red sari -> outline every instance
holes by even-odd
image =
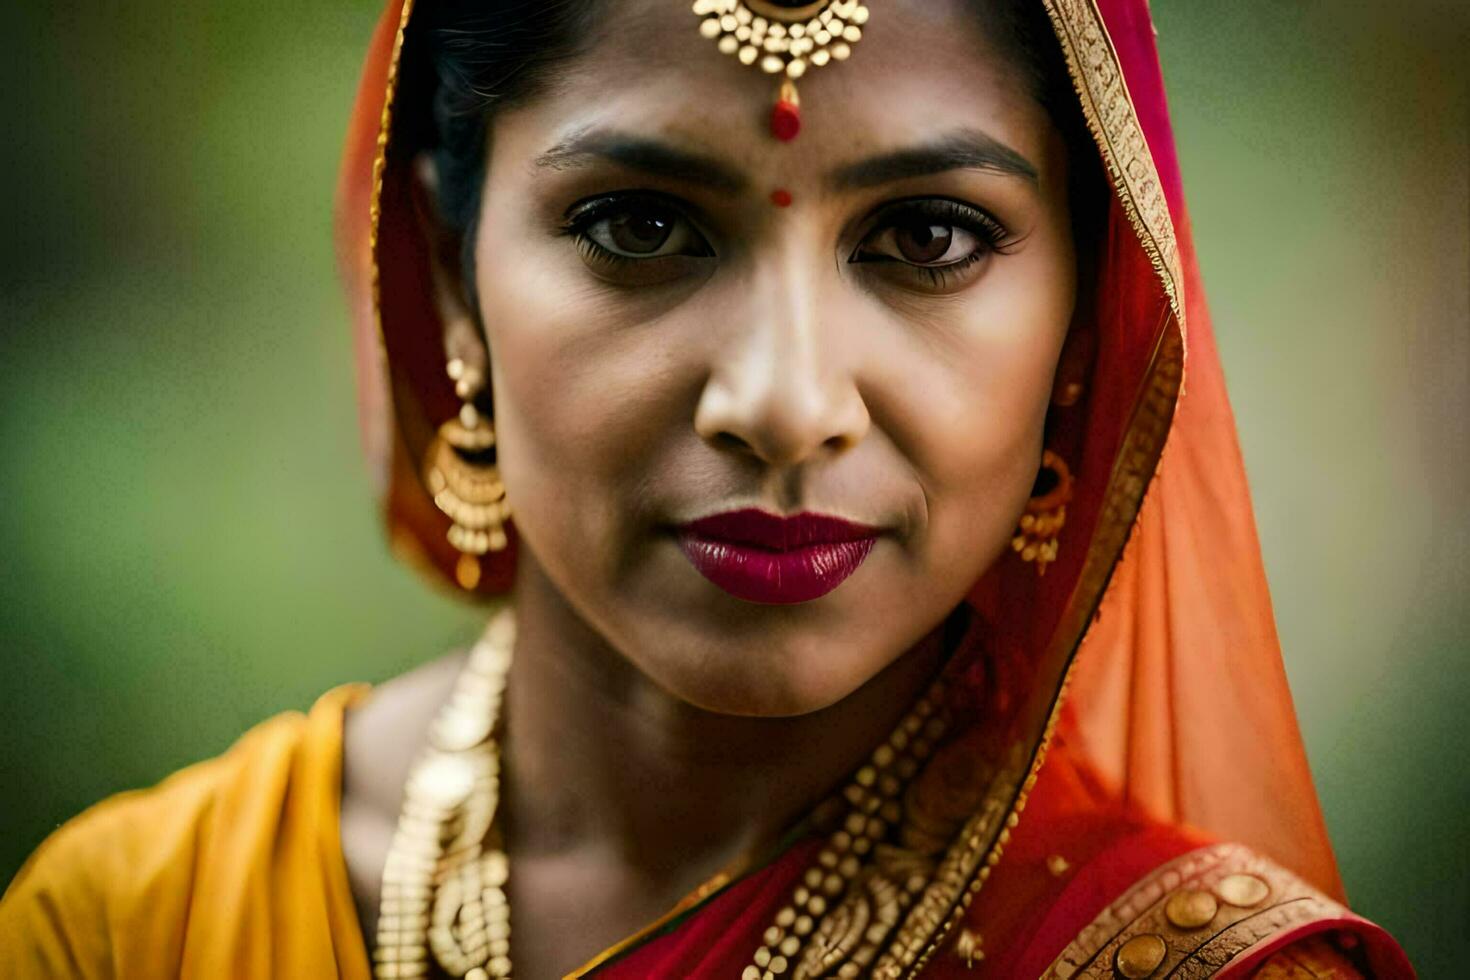
[[[1413,976],[1405,957],[1386,933],[1347,911],[1288,694],[1234,426],[1195,260],[1146,0],[1044,0],[1111,190],[1094,296],[1083,304],[1098,342],[1084,401],[1051,419],[1047,445],[1069,460],[1076,482],[1059,558],[1044,577],[1010,555],[1000,560],[969,595],[975,625],[946,666],[952,727],[905,797],[905,822],[925,827],[920,857],[930,877],[891,929],[869,929],[861,975],[942,977],[1247,976]],[[416,471],[430,434],[458,405],[444,375],[429,282],[429,255],[413,214],[408,169],[391,124],[402,42],[413,4],[391,0],[369,52],[338,198],[340,255],[355,314],[364,441],[378,468],[392,540],[400,554],[451,583],[456,556]],[[767,862],[713,879],[662,920],[587,964],[577,975],[611,977],[763,975],[751,955],[822,844],[811,834]],[[513,546],[487,563],[477,591],[488,596],[508,590],[516,560]],[[850,924],[874,913],[858,894],[843,899]]]

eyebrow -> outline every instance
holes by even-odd
[[[715,156],[687,150],[662,141],[612,130],[588,129],[563,139],[536,159],[536,167],[557,170],[575,169],[597,160],[608,161],[633,170],[679,182],[703,185],[718,191],[733,193],[743,191],[749,183],[742,173]],[[890,182],[958,170],[978,170],[1038,182],[1038,173],[1034,165],[1018,152],[981,130],[965,129],[926,144],[877,155],[839,167],[828,176],[827,183],[836,190],[861,189]]]
[[[609,161],[633,170],[686,183],[701,184],[723,192],[740,192],[747,186],[746,178],[737,170],[715,157],[682,149],[660,141],[608,130],[589,130],[575,134],[560,142],[537,158],[536,167],[558,170],[572,169],[595,160]]]
[[[829,184],[838,189],[858,189],[885,183],[957,170],[978,170],[1038,182],[1037,168],[1020,153],[983,131],[967,129],[955,132],[934,142],[872,157],[839,168],[829,176]]]

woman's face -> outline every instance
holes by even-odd
[[[500,465],[524,550],[577,614],[660,687],[704,709],[747,715],[792,715],[820,709],[855,691],[945,618],[990,564],[1002,555],[1036,475],[1052,380],[1073,309],[1076,279],[1063,142],[1003,49],[984,35],[967,0],[892,0],[877,7],[849,61],[811,72],[800,82],[803,130],[793,143],[774,140],[766,123],[778,82],[717,52],[684,2],[629,0],[609,5],[586,52],[560,70],[554,87],[494,118],[473,267],[489,349]]]

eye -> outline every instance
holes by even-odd
[[[884,255],[916,265],[943,265],[958,261],[973,253],[980,243],[970,231],[951,225],[935,224],[922,220],[909,224],[883,229],[880,234],[866,243],[865,253],[871,255]]]
[[[714,251],[686,215],[671,203],[652,196],[622,194],[603,197],[574,206],[568,216],[567,231],[586,246],[608,258],[627,260],[642,260],[676,256],[711,256]]]
[[[876,216],[871,229],[850,258],[850,262],[889,262],[930,269],[943,269],[976,261],[988,253],[1001,250],[1007,242],[1008,232],[995,218],[978,208],[948,199],[916,199],[889,205]]]

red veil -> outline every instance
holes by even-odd
[[[1055,892],[1027,887],[1021,867],[1028,855],[1049,857],[1053,876],[1080,847],[1078,836],[1121,824],[1086,822],[1092,812],[1178,831],[1174,843],[1141,859],[1133,878],[1207,840],[1235,842],[1295,873],[1326,896],[1341,899],[1341,885],[1308,770],[1284,673],[1234,424],[1197,268],[1146,0],[1044,0],[1112,190],[1091,313],[1098,342],[1085,401],[1054,422],[1048,442],[1070,461],[1076,484],[1058,560],[1043,578],[1015,558],[1002,558],[971,593],[979,625],[975,673],[983,674],[989,715],[1004,714],[1003,734],[990,719],[987,735],[1019,750],[1014,773],[982,802],[1000,807],[988,823],[962,822],[973,843],[959,858],[960,888],[941,909],[938,937],[961,935],[982,868],[1010,875],[1009,904],[994,914],[1029,920],[1028,935],[1055,934],[1033,977],[1118,891],[1066,900],[1084,911],[1057,917]],[[445,540],[446,520],[431,506],[416,466],[436,425],[458,407],[443,371],[438,325],[429,296],[428,253],[413,217],[406,162],[396,149],[391,119],[404,30],[410,25],[412,2],[392,0],[373,40],[350,133],[339,198],[340,255],[353,306],[363,427],[396,550],[451,583],[456,554]],[[489,595],[510,587],[515,544],[488,565],[478,590]],[[940,751],[928,769],[953,771],[977,745],[962,733]],[[764,925],[726,917],[710,940]],[[720,913],[716,903],[704,905],[683,930]]]

